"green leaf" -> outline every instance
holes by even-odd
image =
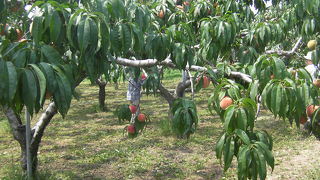
[[[112,3],[111,4],[111,5],[110,9],[112,14],[116,17],[122,19],[124,18],[126,12],[126,8],[124,2],[119,0],[112,0],[108,2]]]
[[[51,18],[50,25],[50,38],[52,42],[56,42],[58,39],[59,38],[62,27],[62,23],[59,15],[57,11],[54,11]]]
[[[121,53],[118,51],[122,51],[119,49],[121,48],[121,44],[119,32],[119,25],[117,26],[112,29],[111,30],[110,34],[110,38],[112,50],[116,53]]]
[[[26,106],[28,111],[31,115],[33,114],[33,110],[35,106],[38,91],[37,89],[37,85],[36,80],[31,70],[27,69],[26,68],[23,72],[22,79],[22,92],[23,94],[21,95],[23,99],[23,101]]]
[[[250,144],[250,140],[248,136],[245,131],[244,131],[240,129],[236,129],[235,132],[235,133],[245,144],[249,145]]]
[[[142,50],[144,41],[144,37],[142,32],[139,27],[138,27],[134,24],[133,23],[132,27],[134,38],[134,49],[136,52],[140,52]]]
[[[279,114],[280,109],[281,105],[281,100],[282,100],[281,96],[282,98],[281,91],[282,93],[281,89],[282,89],[281,85],[278,85],[275,93],[277,94],[272,94],[276,96],[275,103],[275,114]],[[274,101],[274,96],[273,99]]]
[[[304,20],[303,29],[306,35],[309,35],[309,19],[305,19],[307,20]]]
[[[268,82],[264,87],[262,94],[261,94],[263,99],[264,105],[267,105],[265,106],[270,107],[270,103],[271,99],[268,97],[271,96],[270,90],[272,93],[272,89],[274,85],[274,81],[272,80]]]
[[[233,137],[227,137],[227,138],[224,149],[224,171],[227,171],[231,164],[233,158],[234,152],[234,142],[232,138]]]
[[[243,108],[239,108],[241,109],[238,109],[237,114],[237,128],[244,130],[248,129],[247,128],[247,120],[248,118],[244,109]]]
[[[254,144],[256,144],[259,151],[262,152],[263,152],[265,158],[268,164],[272,169],[273,172],[274,166],[274,157],[272,153],[269,149],[267,145],[262,142],[257,142]]]
[[[52,93],[55,92],[56,88],[57,88],[57,84],[55,74],[53,69],[50,64],[46,63],[40,63],[39,66],[42,72],[44,73],[46,80],[47,85],[46,86],[48,91]]]
[[[86,19],[82,19],[78,25],[77,28],[77,32],[78,44],[81,52],[84,52],[85,50],[88,46],[90,39],[90,22],[89,18],[91,17],[87,17]]]
[[[311,33],[314,33],[315,27],[315,22],[316,24],[315,19],[311,19],[310,22],[310,29]]]
[[[174,56],[174,61],[178,68],[180,69],[184,69],[187,63],[184,57],[185,49],[185,45],[184,45],[180,43],[175,43],[174,48],[173,54]]]
[[[17,77],[17,73],[15,68],[12,62],[7,62],[0,59],[0,100],[1,104],[10,104],[14,97],[17,89],[17,84],[18,82]]]
[[[122,46],[123,52],[125,52],[126,53],[131,47],[132,40],[131,31],[129,28],[129,26],[125,24],[122,24],[121,26],[120,39],[122,42]]]
[[[217,143],[215,148],[216,154],[217,159],[221,159],[222,155],[222,151],[225,143],[226,137],[226,133],[224,133],[220,138]]]
[[[57,89],[54,93],[53,100],[54,98],[54,101],[57,105],[58,110],[61,114],[64,117],[68,111],[68,110],[70,106],[72,95],[72,91],[70,83],[65,75],[61,69],[56,66],[53,66],[53,67],[56,72]]]
[[[259,32],[259,38],[260,38],[262,42],[264,42],[265,36],[265,26],[263,26],[259,29],[258,30],[257,32]]]
[[[228,107],[225,112],[224,117],[224,126],[225,130],[229,132],[230,130],[230,124],[232,120],[233,115],[235,110],[235,106],[233,105],[232,105]]]
[[[13,56],[13,62],[16,67],[20,68],[24,68],[26,66],[27,58],[27,49],[19,49]]]
[[[253,149],[250,151],[251,155],[251,159],[252,165],[251,163],[251,168],[249,169],[251,176],[252,179],[257,180],[258,178],[258,173],[259,163],[257,155],[258,154],[254,152],[254,149]]]
[[[41,38],[43,31],[42,33],[43,29],[42,28],[43,18],[39,16],[35,16],[32,23],[32,35],[33,39],[37,45],[40,42]]]
[[[278,89],[281,90],[280,88],[281,88],[279,84],[274,84],[271,93],[270,91],[271,97],[271,103],[268,107],[272,112],[275,116],[277,116],[280,108],[280,102],[278,105],[277,102],[279,102],[281,100],[281,96],[277,96],[278,94]]]
[[[247,162],[248,157],[250,152],[249,146],[245,145],[241,145],[240,148],[238,155],[238,179],[244,179],[248,178],[246,176],[247,173],[246,172],[249,166],[248,167],[249,163],[250,162]]]
[[[264,154],[258,150],[256,149],[254,149],[254,153],[256,153],[256,157],[259,157],[256,160],[256,164],[258,165],[257,169],[258,167],[259,176],[261,180],[264,180],[266,177],[267,172],[266,167],[266,162],[264,156]]]
[[[68,40],[70,43],[74,48],[76,47],[75,43],[74,38],[73,39],[75,32],[74,34],[74,30],[73,28],[74,24],[76,21],[79,14],[85,10],[82,9],[77,10],[74,14],[73,14],[69,20],[69,23],[67,25],[67,36]]]
[[[281,92],[280,93],[281,97],[281,101],[280,104],[281,102],[279,113],[283,118],[286,117],[288,112],[287,112],[289,108],[289,104],[290,102],[288,100],[286,90],[285,88],[281,88]]]
[[[230,96],[231,98],[236,100],[240,98],[239,90],[238,87],[233,86],[227,90],[227,92]]]
[[[259,81],[255,80],[254,80],[252,84],[250,86],[250,98],[253,100],[255,100],[258,93]]]
[[[7,88],[8,92],[8,96],[7,101],[10,102],[12,101],[15,95],[17,88],[18,81],[17,77],[17,73],[15,68],[13,64],[10,62],[5,63],[7,64],[8,80],[8,84]],[[1,83],[5,81],[0,80]]]
[[[49,45],[42,45],[41,47],[41,51],[46,58],[50,64],[61,64],[62,62],[61,56],[57,50],[51,46]]]
[[[53,14],[56,12],[53,7],[49,4],[45,4],[43,7],[45,18],[44,20],[45,24],[45,28],[50,28],[50,25]]]
[[[297,71],[298,75],[298,78],[302,79],[306,79],[308,82],[312,82],[312,78],[308,71],[306,69],[302,68]]]
[[[217,39],[219,39],[222,33],[223,31],[224,33],[224,28],[223,23],[224,25],[223,21],[219,21],[221,22],[217,23],[216,29],[217,29],[216,33],[217,32],[216,38],[217,36]]]
[[[175,100],[171,109],[171,111],[173,115],[172,124],[173,128],[176,132],[179,137],[184,137],[189,138],[190,134],[194,132],[197,125],[198,118],[197,115],[196,111],[196,107],[193,101],[183,98],[179,98]]]
[[[277,58],[275,58],[274,61],[274,69],[275,77],[279,79],[284,79],[286,75],[287,69],[286,71],[286,67],[283,61]]]
[[[6,1],[0,1],[0,15],[3,13],[6,8]]]
[[[225,37],[224,38],[226,39],[226,43],[232,42],[231,41],[231,25],[229,23],[225,22],[224,25],[225,23]]]
[[[40,96],[40,100],[39,104],[42,104],[44,102],[44,98],[46,91],[46,79],[44,75],[40,69],[34,64],[29,64],[29,66],[31,66],[35,73],[37,77],[39,84]]]
[[[88,19],[87,17],[89,23],[90,29],[90,35],[89,44],[92,48],[93,50],[94,48],[95,52],[98,52],[100,47],[98,45],[99,36],[98,38],[99,32],[97,23],[93,19],[88,17]]]

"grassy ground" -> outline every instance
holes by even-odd
[[[215,156],[214,145],[222,131],[222,125],[218,117],[210,114],[207,109],[207,100],[212,88],[204,89],[196,95],[196,102],[200,118],[199,126],[196,133],[188,140],[176,139],[170,129],[170,122],[167,118],[168,112],[168,106],[165,100],[157,96],[143,96],[141,104],[142,112],[150,114],[151,122],[144,133],[134,139],[130,139],[123,135],[123,129],[127,123],[119,123],[113,113],[117,105],[126,103],[126,92],[127,84],[123,83],[119,84],[119,90],[115,90],[113,85],[107,85],[107,105],[110,111],[101,113],[98,109],[98,88],[86,81],[77,88],[82,93],[79,101],[73,100],[71,108],[66,118],[62,119],[60,115],[56,115],[48,127],[43,138],[39,152],[39,169],[42,179],[236,179],[236,163],[229,171],[224,172]],[[320,179],[320,142],[302,131],[290,126],[286,121],[273,118],[270,113],[263,111],[256,124],[257,129],[263,129],[268,131],[274,139],[274,153],[276,160],[276,166],[274,172],[268,171],[268,179]],[[19,156],[20,150],[17,142],[13,139],[7,122],[3,115],[0,115],[0,179],[18,179],[20,173],[19,162]],[[180,74],[172,71],[165,79],[164,83],[167,88],[174,88],[174,84],[178,82]]]

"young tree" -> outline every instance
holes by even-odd
[[[96,80],[96,84],[98,85],[99,89],[99,94],[98,98],[99,102],[99,107],[101,111],[108,111],[107,105],[105,103],[106,92],[106,88],[107,82],[103,80],[102,79],[101,77]]]

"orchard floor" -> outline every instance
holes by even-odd
[[[98,86],[92,86],[89,81],[85,81],[77,88],[81,93],[81,99],[73,101],[68,114],[64,120],[60,115],[56,115],[46,130],[39,151],[39,171],[43,179],[158,179],[236,179],[236,159],[233,159],[233,167],[225,173],[215,156],[214,146],[222,131],[222,125],[218,117],[210,114],[207,107],[207,100],[213,87],[202,89],[196,96],[196,102],[200,119],[199,126],[195,134],[188,140],[177,139],[170,130],[170,124],[167,118],[168,112],[168,106],[165,100],[158,96],[143,96],[141,104],[142,112],[149,114],[151,118],[151,122],[144,133],[134,139],[130,139],[123,135],[123,129],[127,124],[118,122],[117,118],[112,113],[117,105],[126,103],[126,83],[119,83],[119,90],[115,90],[112,84],[107,86],[107,105],[110,112],[99,112],[98,107]],[[262,111],[256,123],[257,129],[266,130],[271,134],[274,140],[274,153],[276,164],[273,174],[269,168],[267,179],[286,179],[290,180],[297,179],[320,179],[320,142],[302,130],[290,126],[287,121],[276,119],[267,111]],[[0,118],[0,179],[18,179],[20,173],[19,162],[20,149],[17,142],[13,139],[6,119],[1,113]],[[179,73],[171,73],[163,83],[167,88],[173,88],[175,83],[179,80]]]

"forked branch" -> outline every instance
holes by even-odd
[[[266,54],[278,54],[280,56],[290,56],[294,54],[298,48],[300,44],[302,41],[302,37],[300,37],[297,41],[294,46],[290,51],[276,50],[270,50],[266,51]]]

